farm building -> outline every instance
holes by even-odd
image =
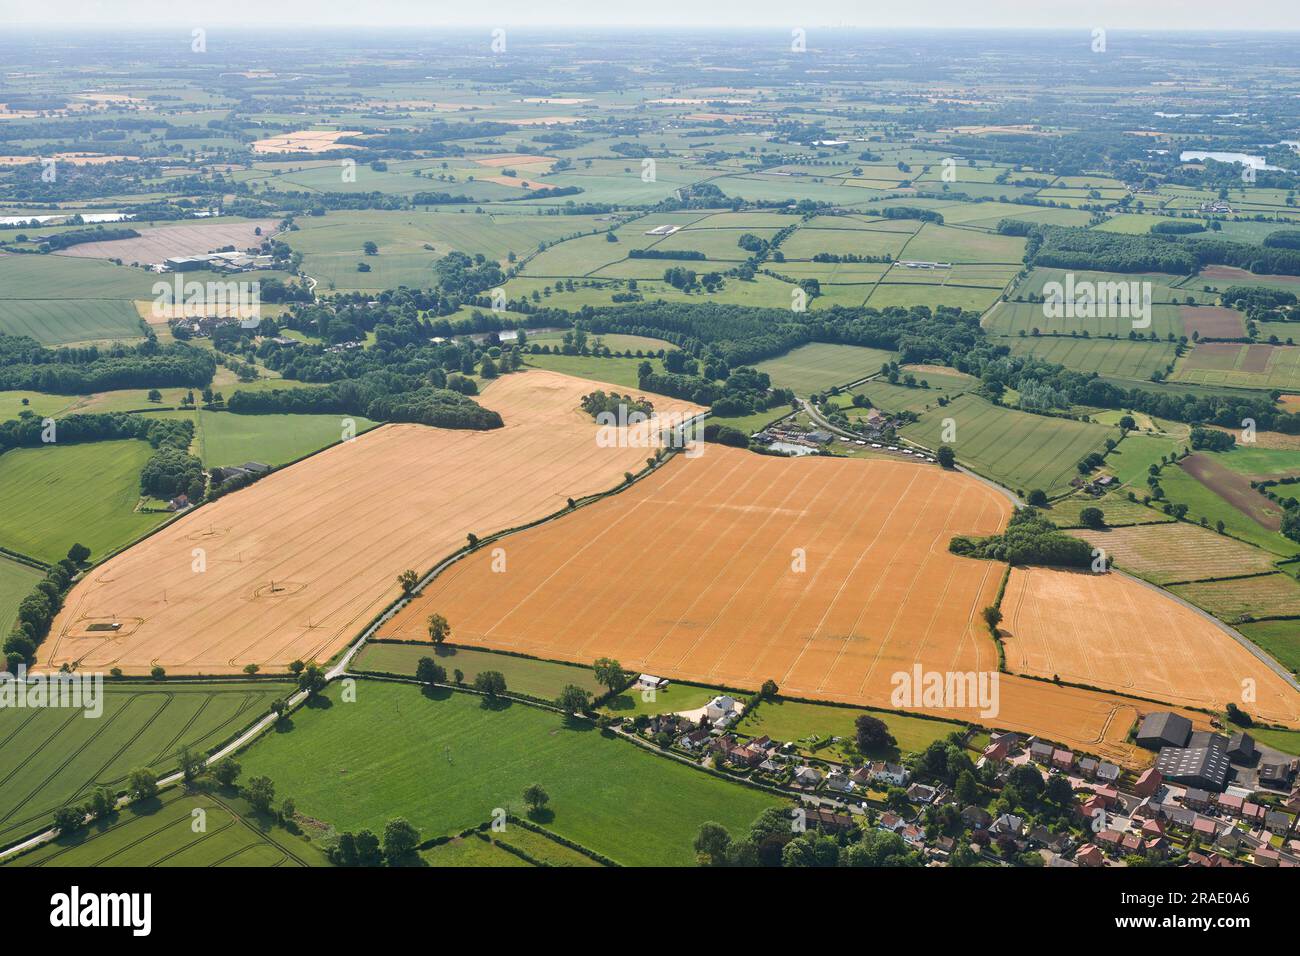
[[[1166,779],[1209,791],[1221,792],[1225,788],[1230,767],[1230,762],[1225,748],[1216,744],[1203,747],[1177,747],[1167,746],[1161,749],[1156,762],[1156,770]]]
[[[1182,748],[1186,745],[1191,735],[1192,727],[1190,720],[1174,713],[1165,711],[1151,713],[1145,716],[1138,731],[1136,740],[1139,745],[1151,749],[1158,749],[1164,747]]]

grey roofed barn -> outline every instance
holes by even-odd
[[[1143,720],[1137,734],[1137,744],[1150,749],[1158,749],[1162,747],[1185,747],[1192,732],[1192,725],[1189,719],[1168,711],[1161,711],[1148,714]]]

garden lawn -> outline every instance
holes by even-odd
[[[856,735],[855,722],[860,715],[871,715],[885,722],[896,741],[896,746],[870,755],[874,758],[896,760],[903,754],[922,751],[933,742],[965,729],[963,725],[947,721],[922,718],[866,709],[783,700],[762,703],[740,721],[736,728],[739,732],[753,736],[767,735],[775,740],[795,743],[801,750],[829,759],[843,761],[857,750],[852,743]],[[835,743],[813,749],[814,744],[832,736],[844,738],[850,743],[848,747]]]

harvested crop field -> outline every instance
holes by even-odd
[[[1300,583],[1283,572],[1267,575],[1233,580],[1205,582],[1171,586],[1170,591],[1229,622],[1300,616]]]
[[[83,668],[121,667],[128,674],[146,673],[157,663],[172,673],[237,674],[249,663],[280,671],[296,659],[326,661],[399,594],[396,576],[407,567],[422,572],[465,543],[467,533],[482,535],[527,522],[564,508],[566,498],[596,493],[619,484],[625,471],[639,469],[650,451],[645,447],[598,447],[594,422],[577,408],[581,396],[604,385],[540,370],[505,376],[488,388],[482,403],[500,412],[507,426],[491,431],[445,430],[410,424],[388,425],[331,448],[188,515],[92,571],[71,593],[39,652],[38,666],[56,668],[67,661]],[[655,397],[657,412],[695,408],[687,403]],[[107,622],[122,625],[108,636],[90,626]],[[207,566],[200,574],[191,568],[201,558]]]
[[[1180,306],[1178,309],[1186,334],[1190,339],[1195,332],[1200,338],[1237,338],[1245,335],[1243,314],[1229,308],[1214,306]]]
[[[1270,508],[1268,499],[1250,487],[1250,479],[1227,468],[1223,464],[1207,455],[1195,453],[1179,461],[1179,467],[1232,506],[1265,528],[1274,531],[1280,530],[1281,516]]]
[[[383,637],[423,639],[426,616],[434,610],[447,616],[458,642],[586,663],[608,654],[628,667],[678,679],[745,689],[772,678],[791,696],[889,707],[894,676],[919,666],[926,672],[994,671],[998,655],[978,615],[995,597],[1003,565],[953,556],[946,549],[952,534],[992,534],[1005,524],[1011,505],[1000,493],[967,476],[909,462],[771,458],[711,445],[699,459],[675,458],[659,473],[610,499],[502,541],[509,571],[494,574],[488,555],[476,555],[447,569],[420,597],[380,630]],[[1123,740],[1136,713],[1132,706],[1104,695],[1003,676],[995,725],[1035,731],[1132,761]],[[976,708],[910,707],[959,720],[981,721]]]
[[[1111,689],[1176,705],[1220,709],[1231,700],[1257,716],[1294,725],[1300,723],[1300,694],[1216,623],[1136,580],[1117,574],[1097,574],[1042,568],[1013,568],[1002,607],[1005,617],[1002,627],[1008,668],[1017,672]],[[1255,680],[1256,701],[1242,701],[1243,680]]]
[[[1160,524],[1143,524],[1100,531],[1080,530],[1072,533],[1106,552],[1119,566],[1157,584],[1203,580],[1209,578],[1265,573],[1275,570],[1272,555],[1226,536],[1183,522],[1169,522]]]
[[[358,146],[337,143],[340,138],[362,135],[360,131],[337,130],[303,130],[255,141],[250,146],[255,153],[272,154],[276,153],[309,154],[339,149],[358,149]]]
[[[60,251],[55,254],[77,258],[119,259],[123,262],[160,263],[166,258],[206,254],[231,245],[239,250],[258,245],[275,232],[276,220],[257,220],[164,226],[140,230],[140,237],[78,244]]]

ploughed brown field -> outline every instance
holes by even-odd
[[[1003,603],[1005,652],[1008,668],[1021,673],[1095,686],[1184,706],[1220,710],[1230,701],[1257,718],[1300,726],[1300,694],[1217,623],[1144,584],[1120,574],[1099,574],[1043,568],[1013,568]]]
[[[1277,531],[1281,528],[1281,514],[1270,501],[1250,487],[1250,478],[1229,469],[1205,454],[1194,453],[1179,461],[1179,467],[1240,511],[1268,530]]]
[[[1179,306],[1179,314],[1183,321],[1185,334],[1190,338],[1195,331],[1201,338],[1231,338],[1245,336],[1245,331],[1242,313],[1229,308],[1214,306]]]
[[[275,233],[278,221],[271,219],[237,222],[217,221],[145,228],[139,237],[83,243],[59,251],[54,254],[82,258],[118,258],[125,262],[160,263],[166,258],[206,254],[228,246],[241,250],[257,246]],[[128,222],[120,225],[127,228],[136,225]],[[160,279],[170,284],[175,279]],[[183,275],[182,281],[190,281]]]
[[[84,670],[120,667],[126,674],[146,674],[156,663],[172,674],[231,674],[250,664],[281,671],[294,660],[326,662],[400,594],[396,576],[409,567],[422,574],[465,542],[467,533],[482,535],[522,524],[564,508],[566,500],[620,485],[625,472],[639,470],[652,451],[643,446],[598,447],[596,423],[578,408],[582,394],[617,387],[540,370],[503,376],[486,390],[481,403],[500,412],[506,427],[490,431],[445,430],[410,424],[387,425],[325,451],[187,515],[95,569],[71,591],[38,655],[38,667],[54,669],[67,662]],[[690,403],[652,396],[657,412],[696,410]],[[207,570],[193,570],[201,557]]]
[[[894,698],[895,674],[996,672],[998,654],[979,613],[995,599],[1004,565],[954,556],[946,549],[953,534],[991,534],[1003,527],[1011,511],[1007,498],[977,480],[933,466],[884,460],[782,459],[711,445],[696,459],[678,456],[653,475],[613,497],[501,541],[506,565],[483,551],[451,567],[380,631],[383,638],[426,639],[426,618],[435,611],[448,617],[457,643],[584,663],[609,655],[633,670],[739,689],[756,689],[770,677],[790,696],[908,709],[1043,735],[1132,763],[1139,760],[1124,739],[1139,712],[1135,701],[1001,674],[997,714],[981,714],[978,706],[946,707]]]

